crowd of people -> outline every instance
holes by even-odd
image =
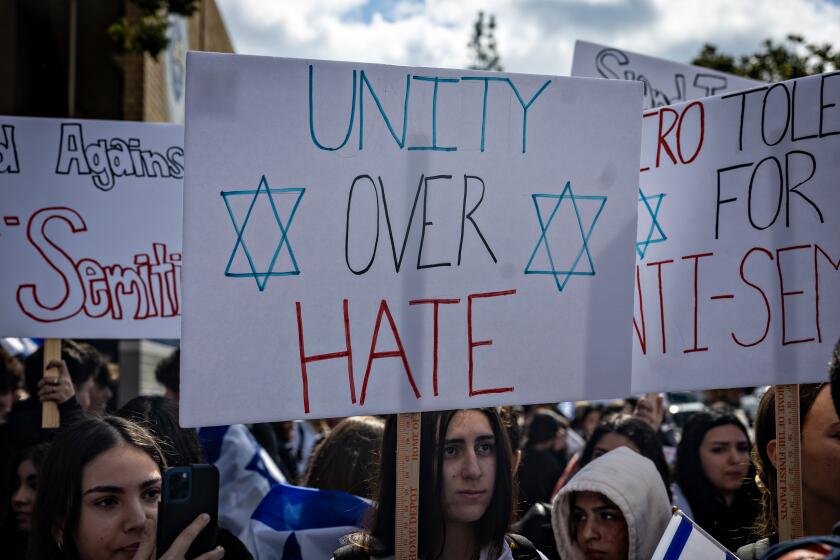
[[[428,412],[421,414],[420,493],[417,535],[419,559],[588,559],[646,560],[652,557],[676,506],[709,535],[741,559],[826,558],[840,554],[840,348],[838,342],[823,383],[798,385],[801,433],[803,541],[779,543],[775,391],[768,389],[752,413],[726,402],[711,402],[679,418],[667,408],[663,395],[652,394],[605,403],[554,404]],[[90,344],[64,339],[60,359],[46,365],[58,371],[58,378],[43,378],[43,354],[40,350],[22,359],[4,353],[0,358],[0,550],[9,559],[185,558],[192,541],[210,521],[208,514],[197,517],[165,552],[156,550],[156,522],[165,468],[217,462],[220,451],[207,434],[178,425],[180,362],[178,350],[158,365],[156,376],[166,392],[160,396],[138,396],[115,410],[116,368]],[[250,478],[225,486],[232,467],[223,469],[220,493],[235,493],[235,500],[221,498],[215,549],[200,556],[202,560],[257,557],[358,559],[395,557],[397,417],[358,417],[249,425],[241,433],[259,450],[253,471],[265,474],[266,488],[245,488]],[[41,406],[49,400],[58,404],[61,429],[41,428]],[[288,503],[317,496],[320,517],[292,512]],[[288,531],[313,529],[317,547],[308,549]],[[254,532],[250,518],[267,520],[270,530]],[[236,508],[249,492],[254,495],[248,510]],[[327,516],[344,529],[325,532]]]

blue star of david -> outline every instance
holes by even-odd
[[[640,260],[644,259],[646,253],[648,248],[651,244],[660,243],[666,241],[667,237],[664,233],[658,220],[658,216],[663,199],[666,195],[663,193],[650,196],[645,195],[641,189],[639,189],[639,202],[643,203],[651,218],[651,225],[645,240],[636,242],[636,249]],[[655,207],[651,206],[650,201],[656,199]],[[654,238],[654,232],[658,234],[658,238]]]
[[[595,276],[595,268],[588,246],[589,239],[607,201],[607,197],[598,195],[575,195],[568,181],[560,195],[552,194],[531,194],[541,231],[541,235],[532,253],[524,272],[529,274],[552,275],[558,290],[561,293],[572,276]],[[547,238],[547,231],[564,200],[569,200],[574,210],[581,239],[581,245],[569,269],[558,269]],[[594,204],[598,204],[598,208],[590,224],[585,228],[579,209],[578,204],[588,200]],[[544,246],[551,268],[550,270],[540,270],[531,268],[540,246]],[[556,202],[547,220],[543,219],[539,204],[539,199],[554,199]],[[578,265],[584,254],[589,264],[589,270],[577,270]]]
[[[226,277],[243,278],[254,278],[260,292],[264,291],[268,279],[273,276],[299,275],[300,271],[291,245],[288,239],[288,232],[306,188],[269,188],[266,178],[263,174],[257,189],[224,191],[220,193],[224,201],[236,234],[236,240],[224,273]],[[250,252],[244,240],[243,235],[251,217],[252,211],[260,196],[264,197],[269,203],[279,230],[279,240],[270,262],[264,272],[258,272]],[[251,200],[245,217],[240,228],[228,199],[236,196],[250,196]],[[295,195],[296,199],[285,224],[280,217],[274,196]],[[231,267],[240,246],[249,264],[251,272],[231,272]],[[276,271],[275,264],[280,253],[285,245],[292,264],[292,270]]]

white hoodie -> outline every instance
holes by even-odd
[[[570,532],[571,500],[573,492],[590,491],[600,493],[616,504],[621,511],[628,526],[629,560],[649,560],[653,553],[671,517],[671,508],[663,481],[653,462],[626,447],[620,447],[592,461],[577,473],[554,498],[552,505],[552,525],[560,557],[564,560],[584,560],[584,556]]]

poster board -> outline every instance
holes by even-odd
[[[639,199],[639,218],[635,285],[633,393],[825,381],[826,363],[840,332],[840,191],[837,187],[840,162],[840,73],[830,73],[655,109],[644,113]]]
[[[180,334],[182,182],[184,161],[182,125],[11,117],[0,117],[0,258],[4,264],[0,282],[0,336],[59,338],[178,338]]]
[[[763,85],[762,82],[733,75],[706,68],[676,62],[603,45],[578,40],[575,44],[573,59],[572,76],[632,80],[641,82],[644,87],[645,108],[649,109],[695,99]]]
[[[181,423],[188,426],[398,412],[620,396],[629,391],[633,258],[642,86],[626,82],[197,53],[189,53],[187,70],[184,301],[182,356]]]

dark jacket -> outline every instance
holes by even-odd
[[[36,396],[25,400],[16,402],[9,413],[9,426],[11,434],[11,442],[13,450],[21,450],[52,439],[56,431],[55,429],[46,429],[41,427],[42,419],[42,404]],[[58,405],[61,426],[66,426],[85,416],[84,412],[75,395],[66,401]]]
[[[517,474],[519,485],[519,494],[520,498],[519,511],[526,511],[539,502],[550,502],[554,488],[563,471],[562,467],[553,452],[548,450],[539,450],[532,447],[526,447],[523,452],[521,465]]]

